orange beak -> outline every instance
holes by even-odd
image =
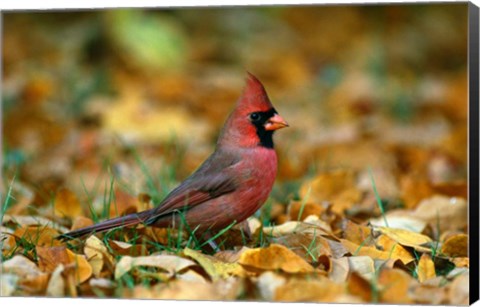
[[[287,122],[279,115],[277,114],[273,114],[275,115],[268,119],[264,126],[266,131],[271,131],[283,128],[289,126]]]

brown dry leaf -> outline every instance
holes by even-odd
[[[397,255],[392,254],[388,251],[383,251],[379,250],[372,246],[363,246],[359,245],[347,240],[341,239],[343,240],[340,240],[342,245],[354,256],[367,256],[375,260],[379,259],[380,260],[387,260],[392,259],[396,260],[397,259],[393,257],[399,256]],[[400,261],[400,258],[396,258],[399,259]]]
[[[222,280],[216,283],[194,282],[182,280],[177,280],[170,282],[167,284],[160,284],[153,286],[137,286],[133,289],[133,293],[129,297],[137,299],[152,299],[185,300],[209,300],[213,301],[224,300],[233,300],[237,298],[242,288],[241,282],[237,279],[231,277],[225,280]]]
[[[470,287],[469,280],[469,272],[457,276],[448,287],[448,293],[449,303],[457,306],[462,305],[469,305],[469,291]]]
[[[416,304],[428,304],[435,305],[446,304],[447,296],[446,287],[440,287],[427,285],[417,284],[413,283],[414,287],[411,287],[410,291],[410,295],[409,295]]]
[[[422,179],[417,179],[415,176],[410,175],[401,177],[400,183],[402,196],[406,208],[411,210],[417,206],[421,200],[430,197],[434,194],[434,190],[428,180]]]
[[[240,257],[239,262],[242,265],[247,268],[252,268],[262,270],[281,270],[288,273],[308,273],[313,272],[316,270],[299,256],[285,246],[276,244],[272,244],[266,248],[257,248],[245,251]]]
[[[119,279],[125,274],[135,267],[141,266],[156,267],[166,272],[168,277],[170,277],[179,272],[185,269],[197,265],[192,261],[187,259],[172,255],[152,255],[150,256],[144,256],[136,257],[124,256],[117,264],[115,268],[115,280]]]
[[[148,253],[146,245],[142,244],[136,244],[134,245],[129,243],[113,240],[109,240],[109,246],[115,251],[117,255],[128,256],[134,256],[147,255]]]
[[[333,172],[319,174],[312,180],[303,184],[300,190],[300,197],[306,201],[317,203],[328,201],[332,203],[332,211],[338,214],[343,214],[344,210],[349,208],[361,199],[361,192],[356,187],[355,173],[349,171],[331,171]]]
[[[430,238],[424,235],[414,232],[402,229],[397,229],[386,227],[375,227],[374,229],[379,232],[389,237],[400,244],[404,246],[413,247],[415,250],[423,252],[429,252],[431,251],[429,247],[425,246],[433,241]]]
[[[71,229],[72,231],[78,229],[93,225],[94,223],[91,219],[83,216],[78,216],[74,218]]]
[[[391,253],[393,259],[400,259],[403,264],[407,264],[411,262],[415,259],[411,253],[401,245],[397,242],[386,235],[382,234],[376,240],[376,245],[384,251]]]
[[[114,199],[110,206],[109,217],[111,218],[123,215],[137,212],[137,208],[141,205],[139,199],[131,195],[130,195],[118,188],[115,188],[114,195]]]
[[[56,216],[63,217],[74,218],[78,216],[82,215],[82,207],[75,193],[65,188],[61,188],[56,194],[54,204],[54,213]]]
[[[84,248],[84,253],[87,258],[87,260],[90,264],[92,268],[94,276],[99,277],[103,267],[105,263],[112,265],[114,264],[114,259],[112,255],[110,255],[104,243],[95,236],[91,234],[91,236],[87,238]]]
[[[238,251],[230,250],[226,250],[217,252],[214,256],[216,258],[223,262],[234,263],[238,262],[242,253],[245,251],[251,249],[245,246],[241,246],[243,247],[239,250]]]
[[[450,260],[455,264],[455,266],[460,268],[462,267],[469,268],[469,258],[467,257],[456,257]]]
[[[207,255],[205,255],[198,251],[187,248],[184,248],[183,254],[197,261],[200,265],[207,273],[211,277],[213,281],[230,276],[244,276],[245,272],[243,268],[237,263],[232,263],[224,262],[214,257]]]
[[[56,268],[60,264],[64,265],[65,269],[73,269],[75,275],[73,275],[75,284],[80,284],[87,280],[92,274],[92,268],[88,262],[83,255],[79,255],[74,253],[62,245],[57,247],[37,247],[37,253],[39,260],[39,266],[42,271],[47,272],[53,272]]]
[[[60,234],[57,230],[44,226],[27,226],[16,229],[14,233],[15,238],[25,240],[34,245],[39,246],[59,246],[63,244],[55,238]]]
[[[456,197],[448,197],[437,195],[421,201],[415,210],[411,213],[413,217],[420,219],[430,224],[434,227],[439,227],[440,233],[449,230],[461,230],[466,228],[468,224],[468,207],[465,199]]]
[[[450,237],[444,242],[441,248],[442,253],[451,257],[468,257],[468,236],[465,234],[458,234]]]
[[[367,246],[374,244],[372,233],[372,229],[366,226],[359,225],[347,219],[343,219],[342,224],[343,238],[357,244]]]
[[[343,285],[335,283],[325,278],[308,280],[302,279],[291,279],[286,283],[277,287],[275,292],[274,301],[293,302],[336,302],[342,298],[342,296],[346,294],[345,288]]]
[[[304,222],[296,221],[291,221],[277,226],[263,227],[263,232],[267,235],[274,237],[278,237],[283,236],[289,234],[301,233],[305,234],[306,233],[311,234],[317,236],[321,235],[334,237],[334,235],[332,234],[330,226],[324,222],[318,219],[318,217],[313,216],[309,216]]]
[[[347,282],[347,285],[349,293],[355,296],[361,297],[364,301],[369,302],[373,301],[372,300],[372,287],[369,281],[356,272],[351,272],[349,275]]]
[[[392,304],[408,304],[412,303],[412,299],[408,296],[410,284],[415,281],[409,274],[404,271],[397,269],[382,269],[379,274],[377,281],[380,286],[381,286],[380,299],[381,302]]]
[[[435,267],[434,263],[431,258],[428,254],[423,254],[420,258],[420,259],[417,266],[417,274],[419,282],[422,283],[428,280],[436,277],[435,268]]]
[[[275,243],[280,244],[285,246],[308,262],[310,263],[317,262],[319,258],[323,255],[327,256],[331,256],[332,254],[328,240],[320,236],[314,236],[310,234],[300,233],[296,234],[291,234],[280,237],[273,238],[272,241]]]
[[[292,201],[289,205],[287,211],[291,221],[303,221],[307,217],[311,215],[315,215],[319,217],[326,211],[326,207],[319,204],[313,203],[305,203],[302,201]]]

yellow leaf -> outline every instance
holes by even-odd
[[[353,172],[347,171],[331,171],[333,172],[319,174],[313,180],[302,185],[300,192],[300,196],[310,202],[321,203],[325,201],[333,202],[332,211],[336,213],[342,214],[344,210],[350,207],[361,199],[361,192],[356,188],[355,175]]]
[[[435,268],[434,263],[431,258],[428,254],[423,254],[421,257],[417,266],[417,274],[419,282],[423,283],[424,282],[432,278],[436,277]]]
[[[106,260],[110,264],[114,264],[114,258],[109,253],[104,243],[95,236],[92,235],[86,240],[84,248],[84,253],[86,256],[88,261],[92,267],[93,273],[98,278],[100,274]]]
[[[214,257],[202,254],[201,252],[187,248],[184,248],[183,254],[197,261],[200,265],[214,281],[220,278],[225,278],[232,275],[237,276],[244,276],[245,273],[242,267],[237,263],[232,263],[224,262]]]
[[[346,294],[345,288],[343,285],[332,282],[325,278],[318,279],[311,280],[301,279],[291,279],[286,283],[276,288],[274,299],[275,301],[294,302],[337,302],[342,296]]]
[[[423,245],[433,242],[430,238],[424,235],[414,232],[402,229],[397,229],[385,227],[375,227],[374,229],[389,237],[400,244],[404,246],[412,247],[418,251],[425,252],[431,252],[430,248]]]
[[[376,240],[376,245],[382,248],[384,252],[385,251],[388,252],[392,255],[390,259],[399,259],[403,262],[401,263],[407,264],[413,261],[414,259],[413,255],[407,250],[397,242],[389,237],[389,236],[381,234]]]
[[[169,255],[152,255],[150,256],[144,256],[136,257],[124,256],[117,264],[115,270],[115,279],[118,280],[119,279],[133,268],[139,266],[143,266],[156,267],[161,269],[167,272],[168,276],[173,276],[177,272],[184,270],[186,268],[197,265],[193,261],[183,258],[177,256]]]
[[[79,201],[77,197],[73,192],[69,190],[64,188],[65,189],[60,189],[57,193],[55,197],[54,208],[54,212],[56,216],[74,218],[82,214],[82,209]]]
[[[52,273],[50,278],[48,284],[46,291],[46,296],[55,297],[64,297],[65,295],[65,282],[62,276],[62,272],[64,271],[64,267],[61,263]]]
[[[451,257],[467,257],[468,255],[468,236],[465,234],[458,234],[450,237],[443,243],[441,250],[442,253]]]
[[[382,269],[379,274],[377,281],[380,286],[381,286],[380,299],[381,302],[393,304],[407,304],[412,303],[412,299],[408,296],[409,289],[413,279],[409,274],[401,270],[397,269]]]
[[[465,199],[458,197],[449,197],[437,195],[430,198],[422,200],[413,213],[412,211],[412,216],[429,223],[435,227],[438,225],[440,232],[443,232],[447,230],[454,230],[463,229],[467,226],[468,220],[468,207]]]
[[[57,230],[44,226],[28,226],[19,228],[14,232],[14,236],[18,239],[25,240],[34,245],[39,246],[59,246],[63,244],[55,238],[60,234]]]
[[[78,285],[78,284],[82,283],[88,279],[92,274],[92,268],[88,262],[83,255],[79,255],[74,253],[68,249],[63,246],[56,247],[37,247],[37,255],[39,259],[39,266],[42,271],[47,272],[52,272],[60,265],[64,265],[65,269],[70,269],[74,271],[74,283]]]
[[[276,244],[272,244],[266,248],[258,248],[245,251],[240,257],[239,262],[242,265],[247,268],[252,268],[262,270],[281,270],[288,273],[306,273],[313,272],[316,270],[299,256],[285,246]]]
[[[362,246],[354,243],[347,240],[341,239],[341,244],[354,256],[366,256],[370,257],[375,260],[375,259],[384,260],[394,259],[394,260],[398,259],[404,262],[399,258],[394,258],[399,256],[391,253],[389,251],[385,251],[379,250],[372,246]]]

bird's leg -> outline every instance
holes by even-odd
[[[252,233],[251,231],[247,220],[245,220],[238,224],[238,225],[243,234],[244,234],[249,241],[253,240],[252,239]]]
[[[208,243],[208,244],[212,249],[215,253],[216,252],[220,251],[220,249],[213,238],[215,236],[210,232],[212,231],[208,230],[204,232],[203,238],[205,238]]]

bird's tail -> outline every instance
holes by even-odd
[[[82,228],[63,234],[58,237],[59,240],[67,241],[73,239],[89,234],[103,232],[115,228],[120,227],[131,226],[143,223],[149,216],[151,210],[147,210],[142,212],[136,213],[110,219],[93,225]]]

